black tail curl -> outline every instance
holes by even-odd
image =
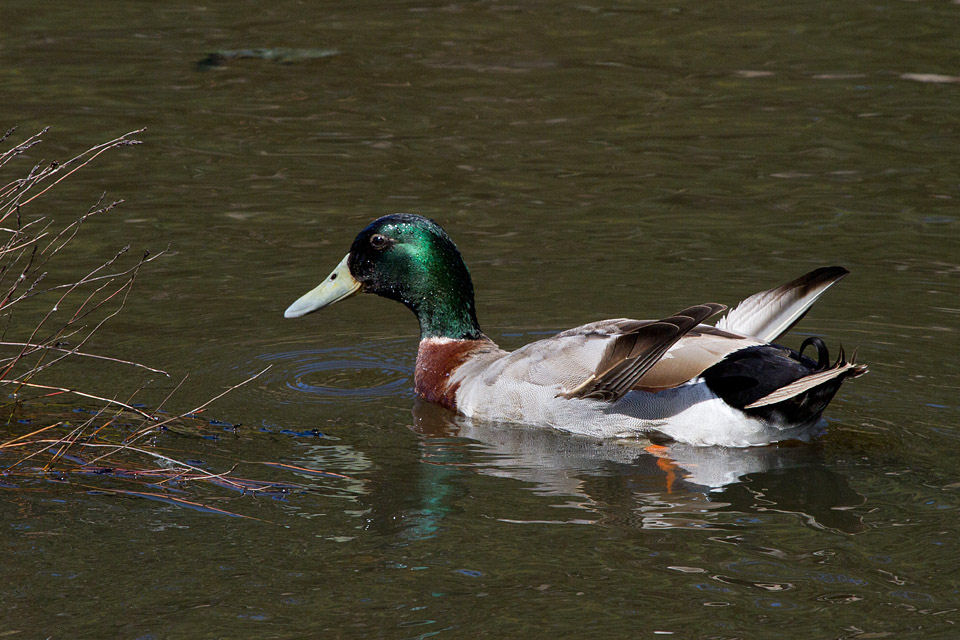
[[[824,341],[818,337],[807,337],[798,351],[772,344],[753,346],[734,352],[702,374],[710,389],[730,405],[744,410],[749,415],[767,420],[791,424],[799,424],[816,420],[835,394],[845,378],[858,376],[866,372],[866,365],[854,365],[844,374],[781,402],[746,408],[752,404],[774,392],[806,376],[848,365],[844,349],[840,347],[836,362],[831,364],[829,351]],[[816,350],[816,361],[802,354],[809,346]]]
[[[805,349],[809,346],[813,346],[817,352],[817,364],[816,371],[821,371],[827,369],[830,365],[830,359],[829,350],[825,342],[819,336],[810,336],[803,341],[798,352],[802,359]],[[841,357],[842,355],[842,346],[841,348]]]

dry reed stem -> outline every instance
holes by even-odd
[[[159,486],[202,481],[246,493],[301,488],[289,483],[274,483],[231,478],[237,464],[217,474],[153,450],[139,441],[197,413],[225,395],[261,376],[270,366],[186,412],[162,419],[156,412],[183,386],[186,375],[154,411],[142,410],[131,403],[143,386],[132,392],[126,402],[117,399],[120,394],[99,394],[70,385],[47,384],[33,379],[70,357],[114,363],[168,376],[165,371],[126,359],[81,350],[100,329],[124,309],[141,268],[167,252],[144,253],[132,267],[115,267],[130,249],[125,247],[75,280],[42,286],[48,273],[42,270],[76,241],[85,220],[112,212],[123,200],[104,202],[105,195],[84,213],[58,229],[56,222],[43,214],[24,219],[24,210],[35,208],[39,198],[110,149],[141,143],[132,137],[142,132],[142,128],[93,147],[64,162],[34,163],[25,176],[0,185],[0,315],[7,325],[0,334],[0,349],[15,349],[11,355],[0,358],[0,384],[14,387],[16,407],[31,399],[23,396],[22,389],[45,391],[41,398],[64,394],[92,402],[99,408],[79,425],[60,420],[0,442],[0,457],[16,450],[20,455],[15,461],[0,468],[0,474],[38,477],[48,473],[84,472],[98,474],[113,470],[94,466],[101,461],[121,456],[160,463],[164,468],[121,469],[110,477],[133,480],[141,476],[159,479]],[[52,302],[29,327],[26,338],[7,338],[6,333],[24,325],[13,321],[13,312],[21,310],[23,301],[44,296]],[[0,169],[16,158],[23,158],[43,140],[45,129],[0,154]],[[118,494],[148,496],[224,513],[230,512],[159,493],[103,489]],[[119,422],[128,413],[145,421],[132,433],[124,434]],[[90,451],[98,454],[91,462],[80,459],[71,451]],[[41,458],[42,466],[27,468],[26,462]],[[12,134],[13,128],[0,137],[1,142]],[[48,436],[63,429],[57,438]]]
[[[141,429],[127,437],[122,444],[118,445],[116,451],[121,451],[127,448],[134,450],[130,445],[135,442],[146,436],[155,433],[165,426],[173,422],[178,421],[202,411],[211,404],[234,390],[258,378],[272,367],[271,364],[264,369],[243,381],[234,385],[198,406],[193,409]],[[91,461],[92,465],[111,454],[106,454]],[[147,416],[152,420],[156,420],[156,416]]]
[[[113,362],[143,369],[169,377],[169,373],[163,370],[154,368],[134,361],[127,360],[96,354],[82,352],[74,348],[69,349],[55,345],[0,341],[0,347],[9,346],[15,346],[28,348],[27,355],[33,351],[44,350],[49,350],[62,352],[71,356],[96,359]],[[9,359],[4,358],[0,358],[0,365]]]
[[[133,136],[141,133],[146,129],[142,128],[123,135],[108,142],[93,147],[64,163],[53,163],[38,173],[31,172],[27,179],[28,180],[26,188],[22,190],[21,195],[25,195],[27,191],[35,185],[66,170],[66,173],[45,188],[22,202],[17,198],[5,204],[6,208],[12,205],[20,207],[24,206],[46,193],[55,186],[74,173],[108,150],[120,146],[142,144],[139,140],[130,139]],[[41,133],[26,142],[30,142],[44,133],[46,129]],[[11,212],[8,211],[0,220],[4,220]],[[22,148],[18,154],[26,150]]]

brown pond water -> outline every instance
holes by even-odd
[[[102,329],[89,349],[165,368],[174,376],[154,381],[140,399],[155,405],[189,372],[170,409],[187,409],[272,363],[265,376],[225,397],[208,412],[212,422],[206,438],[165,432],[152,445],[220,474],[241,462],[245,475],[312,486],[277,499],[188,486],[183,497],[261,520],[235,518],[178,504],[97,492],[98,481],[0,480],[6,579],[0,589],[0,635],[29,638],[468,638],[612,637],[757,638],[956,637],[960,613],[957,534],[960,481],[960,339],[960,91],[956,33],[960,4],[943,2],[781,3],[264,3],[106,2],[58,5],[5,0],[0,21],[0,128],[18,124],[21,138],[48,124],[53,128],[31,159],[58,159],[142,126],[144,145],[110,153],[63,184],[33,212],[75,217],[104,192],[127,203],[85,227],[62,271],[106,260],[121,245],[171,251],[145,269],[123,314]],[[283,308],[330,271],[368,220],[395,211],[415,211],[441,221],[457,241],[473,274],[483,329],[507,347],[603,316],[659,317],[703,300],[730,303],[821,265],[843,264],[852,271],[784,341],[794,347],[810,333],[858,350],[872,373],[845,386],[826,414],[828,431],[818,444],[742,451],[673,447],[665,460],[631,445],[591,442],[530,428],[468,421],[415,401],[410,388],[417,324],[405,309],[381,299],[356,299],[296,322],[282,319]],[[140,372],[86,363],[51,376],[105,394],[140,384]],[[198,65],[210,52],[263,47],[334,50],[337,54],[305,59],[224,58],[219,66]],[[268,460],[348,475],[342,480],[249,465]]]

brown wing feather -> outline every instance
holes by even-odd
[[[600,360],[593,375],[572,391],[560,395],[570,398],[585,398],[598,399],[610,402],[617,400],[630,391],[641,377],[684,335],[709,317],[725,309],[724,305],[709,303],[688,308],[675,315],[655,322],[641,323],[627,327],[628,331],[613,340]]]
[[[700,325],[689,332],[676,344],[670,349],[668,357],[661,358],[634,384],[634,389],[654,392],[678,386],[696,377],[731,353],[747,347],[763,344],[760,340],[739,335],[704,325]]]

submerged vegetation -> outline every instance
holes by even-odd
[[[112,390],[112,394],[94,393],[81,384],[65,385],[48,382],[56,366],[68,361],[81,361],[88,367],[112,366],[131,367],[152,376],[170,376],[164,370],[88,350],[88,344],[105,323],[121,313],[141,269],[165,253],[146,253],[131,259],[129,246],[123,247],[91,269],[71,275],[61,282],[50,282],[49,272],[70,273],[71,263],[63,257],[71,244],[81,242],[84,222],[109,213],[123,202],[100,199],[88,211],[63,224],[54,216],[37,212],[42,196],[107,151],[140,143],[137,130],[93,147],[62,163],[28,160],[46,133],[46,129],[0,152],[0,174],[26,161],[30,163],[21,177],[0,179],[0,388],[4,393],[0,408],[4,426],[0,438],[0,487],[10,490],[45,482],[68,483],[81,490],[147,498],[220,514],[241,515],[198,500],[185,491],[189,486],[204,485],[229,490],[233,495],[280,494],[311,487],[281,480],[239,478],[233,474],[240,463],[226,461],[222,471],[210,471],[204,463],[177,457],[158,445],[158,436],[168,431],[192,438],[209,438],[212,432],[237,431],[236,426],[204,419],[197,415],[222,396],[262,375],[265,369],[188,411],[168,413],[164,408],[183,383],[183,379],[160,405],[149,408],[133,401],[143,387]],[[337,474],[295,467],[277,462],[251,462],[245,466],[323,478],[346,478]],[[13,134],[13,128],[0,137],[5,145]]]

